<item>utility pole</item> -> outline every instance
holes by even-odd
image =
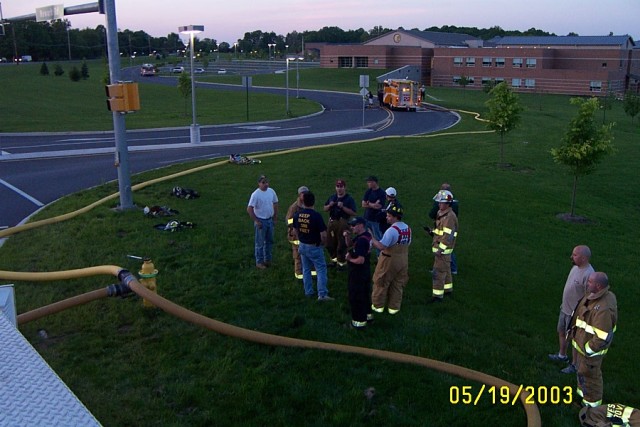
[[[118,177],[120,202],[119,209],[124,210],[133,208],[128,149],[126,137],[125,115],[115,111],[112,112],[114,129],[115,145],[115,155],[114,164],[117,169]],[[110,80],[111,85],[121,81],[120,74],[120,59],[116,18],[115,0],[104,0],[103,4],[106,21],[107,44]]]

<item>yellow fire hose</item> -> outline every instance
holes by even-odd
[[[189,310],[170,301],[145,288],[132,274],[118,266],[105,265],[74,270],[44,273],[35,273],[13,272],[0,270],[0,279],[20,281],[48,281],[70,279],[100,275],[109,275],[116,276],[135,293],[169,314],[224,335],[266,345],[328,350],[370,357],[421,366],[491,386],[508,388],[511,396],[518,396],[525,410],[528,427],[542,427],[538,405],[525,403],[530,393],[515,385],[493,376],[459,366],[435,360],[406,354],[361,347],[305,340],[280,336],[249,330],[217,321]],[[103,288],[74,297],[19,315],[18,320],[20,325],[48,315],[110,295],[109,288]],[[0,239],[24,231],[46,225],[64,221],[80,215],[107,201],[117,198],[120,193],[115,193],[78,210],[62,215],[14,227],[0,231]],[[132,190],[138,190],[151,185],[229,163],[221,161],[151,180],[132,186]],[[333,146],[357,143],[367,141],[351,141],[345,143],[299,148],[276,152],[261,154],[260,158]],[[488,131],[462,132],[424,135],[420,137],[429,137],[448,136],[453,134],[484,133]],[[371,141],[385,139],[390,137],[383,137],[366,140]],[[476,120],[481,120],[477,114]],[[476,113],[460,111],[471,114]]]
[[[46,273],[32,273],[0,271],[0,279],[20,281],[47,281],[79,278],[102,274],[116,276],[125,285],[138,295],[169,314],[221,334],[240,339],[265,345],[327,350],[359,355],[424,367],[496,387],[508,387],[511,396],[518,396],[527,415],[527,427],[542,427],[538,406],[525,403],[529,393],[515,385],[493,376],[459,366],[431,359],[399,353],[368,348],[285,337],[254,331],[231,325],[209,318],[178,305],[145,288],[131,273],[117,266],[105,265],[81,269]],[[108,295],[107,290],[98,290],[23,314],[18,317],[21,324],[81,303],[88,302]]]

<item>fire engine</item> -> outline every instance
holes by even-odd
[[[382,90],[382,101],[383,105],[391,109],[404,109],[408,111],[416,111],[417,106],[420,105],[421,100],[419,94],[418,84],[417,82],[405,79],[389,79],[383,81],[381,92]]]
[[[141,67],[140,71],[140,75],[143,76],[154,76],[156,72],[155,67],[153,64],[143,64]]]

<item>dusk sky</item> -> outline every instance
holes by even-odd
[[[616,35],[630,34],[634,39],[640,36],[640,0],[531,0],[527,1],[507,0],[404,0],[395,4],[388,0],[295,0],[245,1],[241,2],[202,0],[116,0],[117,23],[120,30],[142,30],[155,37],[165,36],[184,25],[205,25],[205,32],[198,38],[209,38],[230,43],[243,38],[245,32],[259,30],[284,35],[293,31],[318,30],[326,26],[336,26],[346,31],[362,28],[368,31],[376,26],[393,29],[399,28],[423,30],[427,27],[449,25],[485,28],[499,26],[506,30],[526,30],[532,27],[560,35],[576,32],[580,35],[608,35],[611,31]],[[5,0],[0,2],[4,18],[34,13],[36,8],[62,3],[66,7],[93,2],[77,0],[64,3],[53,0]],[[92,28],[105,23],[104,16],[95,13],[69,16],[73,28]]]

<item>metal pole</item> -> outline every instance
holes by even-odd
[[[194,68],[194,33],[193,30],[190,34],[190,66],[191,86],[192,108],[192,114],[191,141],[192,144],[200,144],[200,133],[198,124],[196,122],[196,96],[195,91]]]
[[[112,112],[114,128],[115,146],[115,165],[117,169],[118,177],[120,202],[119,209],[122,210],[133,208],[132,194],[130,176],[128,149],[126,138],[125,116],[117,112]],[[113,84],[120,81],[120,60],[117,31],[115,0],[104,0],[109,66],[110,82]]]
[[[291,115],[290,114],[289,99],[289,59],[290,58],[286,57],[286,108],[287,116]]]
[[[296,87],[297,89],[296,98],[299,99],[299,65],[300,57],[296,58]]]
[[[67,22],[66,26],[67,32],[68,51],[68,56],[70,62],[72,60],[71,55],[70,36],[70,32],[69,27],[70,29],[70,23]]]

